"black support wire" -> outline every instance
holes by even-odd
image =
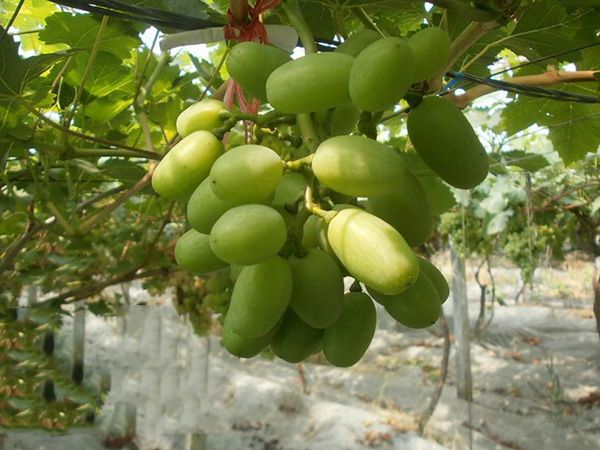
[[[559,101],[592,104],[596,104],[600,103],[600,97],[577,94],[572,92],[548,89],[535,86],[522,85],[493,79],[480,77],[460,72],[448,72],[447,76],[451,77],[455,80],[465,79],[478,84],[483,84],[492,87],[497,90],[501,90],[515,93],[531,97],[542,98]]]
[[[73,0],[48,0],[54,3],[97,14],[111,16],[141,22],[161,28],[165,27],[183,31],[201,29],[212,27],[221,26],[225,25],[225,19],[220,22],[206,14],[201,17],[192,17],[155,8],[135,6],[118,0],[97,0],[93,1]]]
[[[162,29],[166,28],[179,31],[189,31],[223,26],[227,23],[225,17],[219,17],[217,12],[206,8],[207,13],[200,17],[192,17],[155,8],[135,6],[119,0],[96,0],[92,1],[76,0],[49,0],[51,2],[96,14],[117,17],[122,19],[140,22]],[[320,51],[333,51],[339,43],[329,39],[317,38],[317,46]],[[300,40],[297,46],[302,46]]]

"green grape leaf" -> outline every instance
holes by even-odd
[[[523,55],[530,59],[534,59],[560,52],[569,50],[588,43],[594,41],[594,33],[592,29],[588,30],[589,37],[582,35],[580,30],[587,15],[592,13],[591,9],[584,13],[575,12],[569,15],[563,5],[557,0],[541,0],[530,3],[521,16],[506,45],[518,54]]]
[[[88,302],[86,303],[87,309],[93,314],[97,316],[104,316],[113,315],[115,312],[113,305],[109,303],[105,300],[98,300],[100,301]]]
[[[84,114],[93,120],[98,122],[109,121],[132,105],[132,99],[124,98],[118,93],[120,95],[111,95],[95,98],[85,106]]]
[[[506,165],[511,166],[518,167],[529,172],[535,172],[549,166],[550,162],[545,158],[542,155],[529,153],[523,150],[512,150],[503,153]]]
[[[300,1],[299,6],[306,21],[309,27],[318,38],[331,39],[337,32],[331,8],[320,3],[316,3],[311,1]]]
[[[18,52],[19,44],[5,37],[0,43],[0,101],[2,101],[2,95],[12,96],[20,94],[26,86],[28,82],[38,77],[52,66],[55,62],[65,56],[52,54],[35,56],[24,59],[20,57]],[[0,34],[4,29],[0,28]]]
[[[0,236],[4,236],[6,235],[11,236],[20,233],[24,232],[27,222],[27,214],[20,212],[7,212],[1,216],[0,225]]]
[[[444,183],[441,179],[436,176],[429,176],[425,177],[418,177],[425,190],[429,199],[432,212],[435,217],[453,208],[456,204],[456,200],[449,186]]]
[[[507,174],[508,172],[505,167],[503,163],[488,155],[489,167],[489,172],[494,175],[500,175]]]
[[[106,96],[115,91],[119,91],[130,92],[134,86],[134,81],[132,71],[127,67],[121,64],[121,61],[113,55],[106,53],[98,53],[91,69],[88,73],[85,83],[85,90],[92,95],[100,97]],[[87,67],[90,55],[87,53],[79,53],[73,57],[73,60],[66,73],[65,77],[70,84],[74,86],[80,86]]]
[[[105,174],[110,177],[128,183],[134,183],[141,179],[146,174],[146,170],[139,165],[129,160],[117,159],[110,159],[103,163],[102,163],[100,167]]]
[[[548,137],[564,162],[568,164],[583,158],[588,153],[596,152],[600,144],[600,129],[598,125],[600,118],[600,112],[598,105],[588,104],[568,103],[544,99],[522,97],[506,107],[502,114],[503,123],[507,134],[512,135],[535,124],[548,130]]]
[[[46,18],[46,26],[39,34],[39,38],[47,44],[56,44],[60,43],[67,44],[71,49],[90,50],[96,41],[100,26],[100,22],[96,16],[88,14],[73,14],[65,12],[58,12]],[[106,25],[100,39],[100,51],[110,53],[122,59],[129,57],[132,49],[139,47],[140,41],[135,35],[130,25],[126,22],[111,18]]]

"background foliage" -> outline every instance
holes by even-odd
[[[0,7],[0,24],[12,26],[0,30],[0,314],[5,324],[0,332],[3,343],[13,342],[15,330],[14,310],[25,286],[35,285],[44,293],[45,326],[54,323],[64,304],[85,298],[92,313],[116,314],[122,298],[103,289],[109,286],[138,278],[153,294],[177,285],[175,304],[201,303],[202,281],[176,271],[171,258],[175,240],[185,229],[185,206],[155,196],[148,183],[153,165],[176,140],[175,119],[185,107],[216,90],[228,76],[221,64],[227,47],[221,42],[200,53],[184,48],[164,54],[159,51],[160,34],[177,28],[161,26],[160,31],[140,21],[93,15],[44,0],[25,0],[15,17],[19,0],[5,0]],[[560,258],[564,252],[579,249],[590,255],[600,256],[597,240],[600,208],[598,162],[600,105],[562,102],[498,92],[472,103],[468,114],[493,158],[493,173],[485,183],[470,193],[453,191],[433,177],[407,146],[403,115],[392,115],[378,127],[380,137],[406,153],[406,158],[426,186],[437,214],[441,214],[439,232],[430,243],[430,252],[452,239],[466,254],[489,255],[500,250],[519,266],[527,283],[543,254]],[[300,1],[300,7],[315,36],[326,42],[372,24],[389,35],[408,36],[428,23],[445,25],[455,39],[466,34],[471,38],[452,69],[485,78],[501,70],[500,79],[562,69],[600,71],[600,0],[522,0],[508,16],[497,15],[494,9],[509,2],[495,1],[461,2],[463,9],[427,8],[422,1],[322,1]],[[220,0],[204,4],[197,0],[130,0],[125,3],[223,24],[228,2]],[[600,83],[561,84],[557,88],[599,97]],[[288,23],[279,7],[264,19],[273,23]],[[12,414],[28,409],[31,418],[38,416],[29,405],[10,405]],[[459,78],[450,89],[474,87],[472,82]],[[1,364],[12,364],[21,357],[13,352],[2,358]],[[46,377],[34,377],[29,390],[35,393]],[[472,23],[471,19],[484,13],[494,20]],[[46,363],[37,357],[36,370],[42,374]],[[199,308],[202,317],[210,316],[210,310]]]

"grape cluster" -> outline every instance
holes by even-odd
[[[255,356],[268,346],[281,359],[296,363],[320,351],[333,365],[348,367],[360,360],[372,340],[376,325],[375,299],[398,322],[416,329],[434,324],[449,293],[448,284],[437,268],[412,250],[430,238],[434,222],[427,193],[401,153],[362,134],[360,117],[392,108],[415,86],[443,69],[448,57],[449,37],[438,28],[426,28],[407,41],[364,31],[351,37],[334,52],[311,54],[293,61],[284,51],[255,43],[238,43],[226,62],[231,76],[251,95],[269,103],[275,110],[256,117],[251,143],[225,146],[212,132],[234,122],[235,112],[229,112],[223,103],[209,98],[183,110],[176,123],[182,138],[156,167],[152,182],[157,194],[187,203],[187,218],[191,227],[177,242],[174,255],[179,267],[199,275],[216,272],[204,302],[223,315],[223,346],[232,354],[244,358]],[[437,174],[452,186],[468,188],[481,182],[487,173],[487,158],[470,125],[455,106],[441,97],[427,96],[414,107],[408,118],[408,133],[418,155]],[[356,279],[349,293],[344,290],[344,276]]]

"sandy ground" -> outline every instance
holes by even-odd
[[[493,323],[472,345],[473,399],[471,403],[456,399],[454,345],[451,349],[449,375],[439,403],[421,439],[416,433],[418,420],[427,407],[439,379],[443,340],[439,324],[424,332],[402,328],[380,310],[378,331],[365,358],[350,370],[331,367],[318,357],[299,367],[263,357],[241,362],[222,351],[218,338],[201,338],[193,335],[168,304],[133,308],[127,318],[125,333],[121,319],[101,320],[88,315],[86,350],[86,385],[95,386],[110,374],[113,384],[95,429],[49,438],[43,433],[8,433],[4,447],[11,450],[104,448],[100,442],[107,429],[119,426],[121,406],[126,402],[137,407],[137,446],[144,450],[185,448],[185,433],[204,433],[206,450],[364,450],[372,448],[417,450],[458,449],[479,449],[552,450],[600,448],[600,342],[594,328],[590,283],[593,265],[575,261],[558,268],[537,271],[533,290],[526,294],[527,303],[515,305],[512,300],[519,286],[518,273],[515,269],[494,270],[499,295],[508,304],[495,307]],[[469,269],[470,317],[473,323],[479,311],[479,290]],[[61,338],[61,354],[68,355],[70,323],[66,322]],[[451,326],[452,320],[451,304],[444,308]],[[447,260],[439,259],[440,266],[447,272]],[[141,298],[143,293],[133,289],[134,298]]]

